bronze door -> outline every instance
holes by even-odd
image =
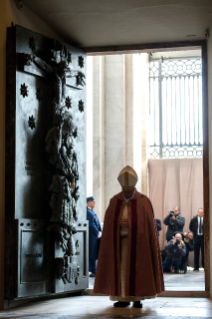
[[[88,287],[88,223],[86,219],[86,96],[85,89],[86,85],[85,72],[86,57],[83,51],[74,47],[46,37],[19,26],[14,26],[7,29],[7,65],[6,110],[6,190],[5,269],[5,299],[15,299],[59,293],[84,290]]]

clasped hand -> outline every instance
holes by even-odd
[[[121,222],[121,227],[127,228],[128,226],[128,219],[122,219]]]

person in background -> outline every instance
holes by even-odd
[[[159,231],[161,231],[161,223],[160,219],[156,218],[155,217],[155,221],[158,235],[159,237]]]
[[[201,250],[201,256],[202,266],[204,269],[204,210],[201,208],[199,208],[199,209],[196,216],[193,217],[190,222],[189,229],[193,232],[194,236],[195,245],[194,248],[194,271],[199,271],[199,258],[200,248]]]
[[[184,242],[186,246],[186,255],[182,257],[182,260],[180,266],[180,271],[185,274],[187,271],[187,266],[188,262],[189,252],[194,250],[194,236],[192,232],[191,231],[189,232],[184,232],[182,237]]]
[[[186,247],[183,241],[182,240],[182,235],[179,233],[177,233],[174,238],[169,241],[164,248],[166,252],[167,250],[167,256],[163,262],[162,264],[164,273],[165,272],[170,272],[171,268],[172,263],[173,264],[175,273],[179,273],[179,267],[181,263],[182,257],[186,255]]]
[[[93,196],[87,198],[87,219],[89,222],[89,272],[90,277],[95,277],[96,271],[96,262],[98,257],[98,253],[99,249],[100,239],[102,235],[102,231],[100,223],[98,218],[93,209],[95,208],[95,200]]]
[[[185,218],[182,216],[181,216],[179,207],[175,206],[173,209],[173,211],[170,211],[168,215],[164,220],[164,224],[168,227],[166,235],[166,239],[168,243],[174,236],[174,233],[178,232],[181,233],[183,232],[183,228],[185,224]]]

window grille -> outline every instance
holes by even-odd
[[[150,90],[150,158],[175,158],[198,157],[202,157],[203,151],[202,120],[202,63],[201,58],[195,58],[166,59],[151,60],[149,72]]]

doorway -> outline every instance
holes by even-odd
[[[191,294],[195,291],[195,295],[204,293],[207,295],[209,291],[209,236],[209,209],[208,200],[209,196],[208,173],[208,154],[207,125],[207,95],[203,92],[207,92],[207,74],[206,65],[207,61],[206,50],[206,42],[199,42],[198,45],[199,46],[195,45],[195,49],[201,50],[202,54],[202,89],[203,95],[202,104],[203,126],[203,151],[202,155],[203,161],[203,167],[202,171],[204,192],[203,199],[205,215],[204,217],[205,223],[204,229],[205,233],[205,287],[204,284],[204,273],[198,274],[203,276],[200,281],[202,282],[200,289],[193,288],[183,292],[188,295]],[[182,46],[187,51],[193,51],[194,47],[187,43],[176,44],[176,48],[174,45],[170,45],[170,48],[166,48],[168,52],[176,51],[180,50],[180,54],[182,58]],[[167,290],[164,294],[169,296],[176,295],[178,289],[172,289],[174,285],[170,284],[168,292]],[[165,50],[161,44],[161,48],[157,48],[155,49],[152,45],[152,49],[146,50],[146,52],[151,50],[152,52],[159,51],[159,55],[160,57]],[[105,209],[105,202],[108,201],[104,199],[104,202],[101,206],[101,213],[103,216]],[[130,51],[124,50],[120,53],[132,53]],[[88,52],[89,55],[96,55],[97,53],[93,52]],[[182,289],[178,287],[182,296]],[[102,49],[104,55],[108,54]],[[117,50],[116,52],[109,52],[117,55]],[[145,52],[145,48],[142,46],[143,52]],[[98,55],[99,53],[99,49],[98,47]],[[144,179],[142,182],[144,183]],[[103,57],[100,58],[103,59]]]
[[[150,53],[149,71],[149,86],[150,91],[149,110],[150,118],[148,167],[149,171],[149,191],[156,217],[160,220],[162,225],[159,238],[164,268],[165,290],[204,290],[204,258],[198,258],[199,253],[197,240],[203,242],[203,230],[198,237],[193,226],[199,208],[203,208],[203,165],[202,158],[203,150],[202,127],[202,64],[201,49],[193,50],[154,53]],[[181,257],[179,268],[174,265],[166,267],[169,242],[178,232],[182,237],[187,251],[185,256]]]

